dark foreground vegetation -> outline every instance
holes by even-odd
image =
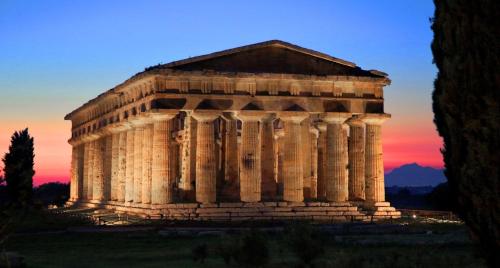
[[[383,225],[369,231],[345,225],[346,230],[331,232],[328,228],[314,227],[305,223],[284,225],[284,228],[257,229],[217,231],[197,230],[195,229],[179,231],[166,227],[145,229],[130,227],[112,227],[108,228],[84,227],[78,229],[36,233],[24,232],[11,236],[5,245],[9,250],[18,252],[22,256],[27,267],[446,267],[486,267],[476,250],[476,246],[469,239],[464,226],[455,224],[411,224],[401,229]]]
[[[500,82],[498,70],[500,69],[500,32],[499,21],[500,1],[496,0],[471,1],[467,0],[435,0],[436,9],[432,27],[434,34],[432,50],[438,72],[433,95],[433,106],[436,126],[444,142],[444,150],[445,174],[449,183],[453,203],[456,204],[456,212],[466,223],[472,232],[480,241],[492,267],[500,267],[500,189],[499,185],[500,157],[499,151],[500,141]]]

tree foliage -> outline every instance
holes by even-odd
[[[13,205],[27,206],[32,203],[33,189],[34,161],[34,139],[28,134],[28,129],[23,129],[25,130],[15,132],[11,138],[11,143],[9,147],[9,150],[2,159],[4,163],[4,173],[8,195]]]
[[[432,27],[434,34],[432,49],[434,60],[439,72],[436,80],[433,95],[433,108],[435,115],[435,124],[444,141],[443,153],[445,165],[445,174],[448,180],[452,201],[456,206],[456,211],[481,243],[491,265],[500,266],[500,184],[499,178],[500,156],[500,132],[499,81],[500,31],[499,22],[500,1],[496,0],[471,1],[467,0],[435,0],[436,9]]]

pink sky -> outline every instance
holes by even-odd
[[[14,122],[8,122],[4,124],[0,133],[0,151],[3,155],[8,149],[10,142],[10,135],[16,130],[20,130],[28,125],[31,134],[35,139],[35,185],[39,185],[51,181],[68,182],[71,157],[71,146],[67,143],[70,133],[70,123],[61,118],[56,118],[52,121],[34,121],[30,123]],[[407,128],[395,126],[387,123],[383,128],[384,161],[386,172],[403,164],[416,162],[421,165],[441,168],[443,164],[441,155],[439,151],[441,147],[441,139],[437,134],[431,124],[423,127]]]

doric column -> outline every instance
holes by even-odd
[[[307,118],[301,122],[301,143],[302,147],[301,151],[302,153],[303,175],[304,199],[311,199],[311,153],[310,122],[309,118]]]
[[[103,137],[103,144],[104,148],[103,157],[103,196],[102,200],[107,201],[111,200],[111,191],[112,183],[111,185],[112,167],[112,137],[109,132],[107,135]]]
[[[280,128],[275,131],[274,140],[275,138],[275,157],[276,159],[275,164],[276,176],[275,176],[277,184],[277,191],[276,195],[282,197],[283,197],[284,187],[284,149],[285,151],[284,142],[284,133],[285,133],[283,128]],[[280,120],[280,124],[283,125],[283,120]]]
[[[262,191],[262,200],[273,200],[276,198],[277,190],[277,185],[275,175],[275,160],[274,131],[274,121],[275,117],[273,114],[269,114],[261,120],[261,157]]]
[[[215,148],[214,121],[220,114],[219,112],[205,111],[195,111],[192,116],[197,120],[197,142],[196,151],[197,155],[196,162],[196,201],[202,203],[211,203],[216,202],[216,163]]]
[[[142,171],[143,157],[142,151],[143,145],[143,141],[144,129],[142,124],[136,122],[134,125],[134,161],[133,184],[133,199],[134,203],[142,203],[142,181],[143,169]]]
[[[365,167],[366,199],[367,203],[376,202],[381,202],[385,200],[384,178],[383,155],[381,135],[381,124],[391,117],[387,114],[374,114],[372,115],[365,115],[363,119],[366,125],[365,163]]]
[[[172,119],[176,114],[162,114],[154,115],[153,130],[152,164],[151,204],[162,204],[171,203],[173,200],[173,184],[174,178],[172,178],[170,170],[173,163],[170,159],[171,134],[173,129],[173,123]]]
[[[326,140],[327,132],[327,124],[324,122],[319,122],[317,125],[319,134],[318,139],[318,169],[317,192],[317,198],[321,200],[326,199],[326,160],[327,144]]]
[[[348,187],[346,169],[347,143],[344,139],[346,138],[343,129],[343,124],[351,115],[347,113],[335,113],[333,112],[324,114],[323,120],[327,123],[327,141],[326,164],[326,197],[328,201],[339,202],[347,201],[348,195]]]
[[[310,161],[311,165],[311,185],[310,198],[316,199],[317,197],[317,191],[318,169],[318,138],[319,132],[316,128],[312,127],[310,127],[311,147],[310,145],[311,153],[311,157]]]
[[[93,178],[93,192],[92,196],[93,196],[92,200],[100,202],[103,201],[104,181],[104,167],[103,169],[104,164],[105,142],[105,138],[99,138],[93,141],[94,145]]]
[[[119,133],[115,131],[111,134],[111,147],[112,145],[111,152],[111,189],[110,198],[113,202],[114,201],[118,200],[119,178],[119,145],[120,133]]]
[[[80,144],[77,148],[77,186],[75,190],[76,190],[77,200],[81,200],[83,197],[83,190],[84,170],[84,144]]]
[[[301,127],[300,123],[309,116],[307,113],[299,112],[280,112],[278,115],[280,119],[284,121],[284,142],[283,147],[284,151],[283,158],[283,170],[284,188],[283,197],[284,201],[302,202],[304,198],[303,193],[303,168],[302,151]]]
[[[181,166],[181,179],[179,184],[180,196],[185,200],[190,200],[194,199],[194,189],[196,174],[196,147],[197,123],[195,119],[190,115],[193,113],[188,111],[186,116],[184,120],[183,140]]]
[[[152,160],[153,138],[153,124],[148,124],[144,126],[143,138],[142,155],[142,195],[141,193],[142,199],[142,204],[151,204],[152,170]]]
[[[132,202],[134,199],[134,157],[135,159],[134,152],[134,143],[135,137],[134,139],[135,131],[133,127],[127,130],[126,141],[126,167],[125,190],[125,202]]]
[[[124,202],[125,198],[126,186],[125,188],[127,173],[127,133],[130,132],[125,129],[121,131],[120,130],[119,134],[118,143],[118,173],[116,183],[117,181],[117,192],[116,197],[118,202]]]
[[[223,190],[223,196],[231,200],[237,200],[239,196],[239,164],[238,143],[237,120],[232,114],[226,114],[226,112],[223,116],[224,120],[224,134],[223,138],[224,160],[224,174],[225,186]]]
[[[82,199],[88,200],[88,182],[89,168],[88,169],[89,160],[88,162],[89,156],[89,142],[87,141],[83,143],[83,176],[82,195]]]
[[[365,134],[364,123],[357,115],[347,121],[350,128],[349,143],[348,149],[349,173],[349,200],[356,201],[365,200]]]
[[[69,201],[74,201],[78,199],[77,194],[78,185],[76,184],[78,183],[77,178],[78,175],[77,166],[78,161],[77,156],[78,152],[77,151],[77,146],[73,144],[72,145],[72,152],[71,165],[71,169],[70,176],[71,174],[70,181],[70,196]]]
[[[93,198],[93,193],[94,173],[94,169],[95,149],[95,139],[93,139],[88,142],[89,143],[88,160],[88,168],[87,189],[87,198],[90,202]]]
[[[240,156],[240,199],[244,202],[257,202],[261,200],[261,186],[262,182],[261,175],[261,145],[259,125],[260,121],[264,116],[263,112],[242,111],[237,114],[238,119],[242,121],[241,147]]]

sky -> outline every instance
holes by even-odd
[[[386,112],[392,114],[392,118],[383,125],[384,166],[387,171],[406,163],[412,163],[439,168],[443,166],[440,151],[442,143],[433,123],[431,95],[437,70],[433,64],[430,46],[432,35],[429,19],[433,16],[434,8],[432,1],[395,0],[391,1],[290,1],[215,1],[106,1],[90,0],[54,1],[0,0],[0,153],[2,157],[8,149],[12,132],[28,127],[35,140],[35,184],[56,181],[66,182],[69,177],[71,148],[68,142],[71,124],[62,117],[90,99],[122,82],[145,67],[267,40],[278,39],[328,54],[355,63],[363,69],[375,69],[387,72],[393,83],[384,90]]]

